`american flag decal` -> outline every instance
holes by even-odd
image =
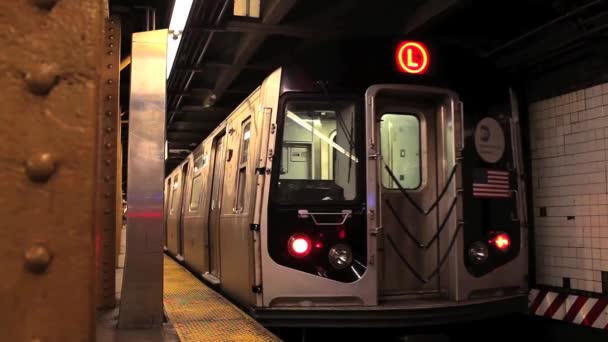
[[[478,168],[474,170],[473,185],[473,197],[484,198],[510,198],[510,175],[508,171],[500,170],[493,170]]]

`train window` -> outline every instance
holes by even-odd
[[[172,213],[176,210],[175,205],[177,202],[175,199],[177,191],[179,185],[178,180],[179,176],[175,176],[173,180],[173,184],[171,190],[171,198],[170,209],[170,213]]]
[[[382,115],[380,129],[381,151],[384,161],[388,166],[403,188],[408,189],[415,189],[419,187],[421,183],[420,131],[420,122],[417,116],[410,114],[396,114],[386,113]],[[382,183],[385,188],[394,189],[398,188],[393,179],[387,171],[383,168],[382,179]]]
[[[195,159],[194,166],[194,172],[195,174],[199,172],[201,172],[200,171],[204,165],[203,158],[203,156],[202,155]]]
[[[355,129],[355,104],[348,102],[325,103],[307,102],[289,102],[286,107],[281,150],[279,186],[279,200],[283,201],[296,200],[320,201],[343,200],[352,200],[356,197],[357,171],[358,160],[355,154],[355,142],[356,138]]]
[[[245,204],[246,195],[245,188],[246,190],[247,170],[247,166],[249,151],[249,145],[251,133],[250,127],[252,122],[248,120],[243,123],[239,162],[238,170],[237,189],[236,209],[242,212],[244,208]]]
[[[202,177],[199,172],[199,174],[194,177],[192,181],[191,188],[190,206],[189,207],[190,211],[195,211],[198,209],[200,200],[200,196],[202,183]]]

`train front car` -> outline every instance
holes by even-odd
[[[261,284],[253,315],[269,325],[328,326],[406,326],[447,323],[525,311],[527,304],[527,240],[525,196],[516,99],[506,83],[490,68],[452,47],[392,40],[375,43],[334,45],[303,58],[308,68],[282,68],[278,107],[268,149],[270,157],[270,183],[262,199],[261,242]],[[332,62],[328,56],[342,56]]]

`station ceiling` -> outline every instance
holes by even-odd
[[[219,124],[270,72],[300,53],[314,48],[321,41],[344,39],[348,37],[378,34],[439,36],[443,39],[459,44],[507,72],[525,77],[535,77],[597,52],[599,43],[608,37],[608,1],[602,0],[319,0],[262,0],[261,18],[257,19],[232,16],[233,0],[194,0],[173,69],[167,84],[167,136],[169,151],[167,170],[171,170]],[[144,5],[156,9],[156,28],[168,28],[172,1],[146,1],[110,0],[110,12],[123,16],[123,56],[128,56],[130,49],[128,38],[132,32],[146,30]],[[128,81],[129,71],[126,67],[121,75],[124,133],[128,128]]]

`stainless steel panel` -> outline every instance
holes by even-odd
[[[120,308],[119,327],[128,328],[159,327],[163,320],[163,193],[164,181],[165,111],[167,30],[159,30],[133,34],[132,52],[128,168],[128,184],[127,195],[129,203],[125,268]]]
[[[220,240],[220,247],[221,255],[220,259],[221,267],[221,283],[222,289],[240,302],[246,304],[250,304],[253,294],[252,289],[253,268],[252,237],[252,233],[249,228],[251,220],[249,214],[237,214],[239,215],[222,216],[220,220],[221,231],[219,236]]]

